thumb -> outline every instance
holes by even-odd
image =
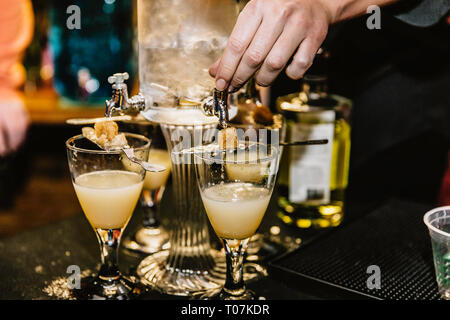
[[[221,59],[219,58],[214,64],[213,63],[209,69],[209,73],[211,77],[215,78],[216,74],[217,74],[217,70]]]

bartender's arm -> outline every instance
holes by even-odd
[[[367,8],[372,5],[384,6],[397,0],[251,0],[241,12],[222,56],[210,69],[210,73],[216,80],[216,87],[220,90],[227,89],[233,91],[239,88],[256,72],[256,81],[259,85],[266,86],[270,85],[284,68],[291,57],[294,57],[286,69],[287,75],[293,79],[300,79],[311,65],[318,50],[326,36],[329,25],[366,13]]]

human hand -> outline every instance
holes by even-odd
[[[24,140],[26,136],[27,129],[29,125],[29,117],[20,99],[13,99],[12,100],[0,101],[0,156],[4,156],[12,152],[17,150]]]
[[[236,91],[256,72],[255,81],[262,86],[269,86],[284,68],[292,55],[294,57],[286,69],[286,74],[293,79],[300,79],[311,65],[318,50],[326,36],[329,24],[333,21],[332,10],[326,6],[324,0],[251,0],[242,11],[230,36],[222,57],[211,66],[210,71],[211,76],[215,77],[217,89],[222,90]]]

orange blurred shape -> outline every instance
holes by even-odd
[[[31,1],[27,0],[0,0],[0,85],[2,89],[9,89],[14,90],[21,86],[25,80],[25,71],[23,66],[20,62],[25,49],[32,39],[34,20]]]

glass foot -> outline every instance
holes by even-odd
[[[257,233],[251,237],[247,248],[246,257],[246,261],[258,263],[265,263],[283,254],[291,251],[299,247],[301,243],[301,238],[293,238],[288,236],[282,237],[277,234],[272,234],[272,229],[270,234],[265,234]]]
[[[118,279],[109,281],[98,278],[99,277],[90,276],[85,278],[81,279],[81,284],[79,289],[72,289],[70,292],[72,297],[78,300],[128,300],[135,299],[147,290],[136,280],[132,278],[128,278],[121,276]]]
[[[142,260],[137,269],[137,273],[143,284],[168,295],[185,296],[191,296],[199,292],[211,291],[215,289],[220,291],[225,281],[226,273],[226,266],[225,255],[223,251],[211,249],[211,255],[216,265],[211,269],[194,270],[188,269],[184,270],[169,268],[167,266],[167,262],[169,251],[165,250],[151,255]],[[244,265],[244,281],[248,282],[262,278],[267,276],[267,269],[259,264],[246,262]]]
[[[244,275],[243,277],[245,282],[255,281],[263,278],[268,276],[268,273],[267,268],[260,264],[246,261],[243,266],[244,271]]]
[[[214,266],[208,268],[203,266],[191,269],[171,268],[168,265],[168,261],[169,252],[165,250],[149,256],[142,260],[137,269],[137,273],[140,278],[142,283],[165,294],[180,296],[190,296],[200,291],[207,291],[220,288],[224,285],[226,271],[225,256],[218,251],[214,250],[209,251],[214,262]],[[187,257],[179,257],[179,261],[187,260]]]
[[[149,228],[143,227],[138,230],[133,237],[126,238],[122,242],[123,247],[129,250],[136,251],[144,253],[151,254],[170,248],[169,235],[166,229],[161,226],[157,228]]]
[[[279,235],[258,233],[250,238],[246,252],[244,266],[244,277],[245,281],[257,280],[269,276],[265,266],[270,261],[283,254],[291,251],[299,247],[302,240],[298,238],[296,239],[289,237],[280,237]]]
[[[268,276],[268,272],[266,267],[267,263],[275,258],[293,250],[299,247],[301,240],[300,238],[282,237],[276,235],[272,234],[265,234],[257,233],[251,237],[245,254],[244,269],[244,281],[246,282],[258,280]],[[221,253],[225,256],[225,252],[223,248],[220,248]]]
[[[233,295],[228,293],[222,288],[218,289],[212,290],[206,292],[198,293],[192,297],[193,299],[206,300],[265,300],[265,298],[256,294],[254,291],[246,289],[242,294],[238,295]]]

